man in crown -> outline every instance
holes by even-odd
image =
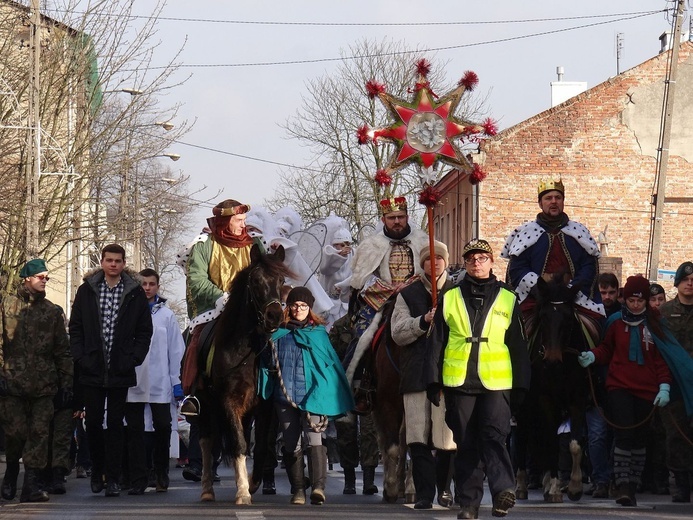
[[[368,350],[378,328],[382,317],[381,308],[391,295],[416,279],[414,275],[423,274],[419,256],[422,249],[428,245],[428,236],[420,229],[413,229],[409,226],[406,197],[389,197],[380,201],[379,206],[383,228],[365,239],[360,243],[351,263],[352,273],[350,284],[351,292],[349,306],[352,328],[352,340],[345,358],[348,379],[363,388],[362,392],[357,391],[357,410],[361,415],[361,464],[364,471],[363,494],[375,494],[378,490],[374,483],[374,474],[378,461],[376,438],[371,426],[369,404],[366,399],[359,399],[371,391],[368,372],[359,361]],[[350,413],[347,417],[336,422],[341,463],[345,470],[345,494],[355,493],[355,478],[354,469],[358,463],[358,444],[356,440],[356,418]],[[370,431],[370,435],[364,435],[364,427]]]
[[[501,257],[509,260],[507,275],[507,279],[518,295],[525,319],[531,315],[535,302],[532,290],[540,277],[548,281],[556,275],[562,275],[565,282],[580,289],[575,300],[581,314],[597,320],[605,315],[597,282],[599,271],[598,267],[599,247],[586,227],[578,222],[570,220],[564,212],[565,189],[561,180],[540,181],[538,192],[538,204],[541,210],[534,221],[524,223],[509,235],[501,252]]]

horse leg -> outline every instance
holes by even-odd
[[[215,501],[215,495],[213,487],[213,479],[212,440],[209,436],[199,438],[199,442],[202,455],[202,476],[201,483],[202,487],[201,496],[201,501],[206,502]]]
[[[527,500],[528,498],[527,476],[527,472],[525,468],[517,470],[516,479],[516,499],[521,500]]]
[[[238,505],[251,505],[251,495],[249,491],[249,485],[247,468],[246,463],[246,455],[242,453],[234,459],[234,467],[237,490],[235,503]]]
[[[390,503],[396,502],[399,494],[398,461],[400,457],[400,447],[392,442],[383,452],[383,501]]]
[[[401,454],[400,461],[400,465],[405,468],[404,489],[404,501],[408,504],[415,503],[416,499],[416,491],[413,479],[412,463],[407,463],[406,454],[406,449]]]
[[[577,440],[572,439],[570,443],[570,452],[572,460],[572,466],[569,485],[567,493],[570,500],[575,501],[580,500],[583,493],[582,472],[581,468],[582,456],[582,448]]]

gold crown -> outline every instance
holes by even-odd
[[[407,201],[405,197],[390,197],[384,199],[380,201],[379,206],[380,212],[383,216],[389,213],[399,211],[407,211]]]
[[[553,190],[557,190],[563,194],[565,193],[564,185],[561,178],[557,180],[553,179],[544,179],[540,181],[538,188],[538,194],[540,195],[544,192]]]

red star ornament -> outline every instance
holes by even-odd
[[[382,91],[377,94],[396,122],[391,126],[373,131],[373,140],[376,144],[378,139],[383,139],[394,143],[397,148],[391,156],[386,169],[389,174],[414,162],[426,168],[433,166],[439,160],[469,173],[473,170],[473,166],[456,145],[454,139],[484,132],[484,126],[455,117],[454,113],[467,87],[462,84],[436,101],[428,82],[418,82],[413,102],[407,102]]]

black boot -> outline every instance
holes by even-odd
[[[362,493],[365,495],[372,495],[378,493],[378,489],[374,482],[375,476],[375,466],[367,466],[363,468],[363,488]]]
[[[7,462],[5,475],[2,481],[1,489],[0,493],[3,499],[7,500],[11,500],[15,498],[17,490],[17,482],[19,471],[19,462]]]
[[[273,468],[269,470],[265,470],[262,478],[263,482],[262,495],[276,495],[276,490],[274,472]]]
[[[25,470],[24,481],[20,497],[20,502],[44,502],[49,500],[48,493],[40,488],[39,483],[39,470],[35,468],[27,468],[25,465]]]
[[[415,509],[430,509],[435,495],[435,483],[436,473],[435,460],[429,447],[420,443],[413,443],[409,445],[412,462],[412,473],[416,494],[416,502],[414,506]]]
[[[452,463],[454,451],[437,449],[435,458],[436,470],[437,503],[443,507],[452,507],[454,499],[451,490],[451,485],[453,473],[453,467]]]
[[[674,479],[674,486],[670,488],[672,498],[672,502],[681,503],[689,503],[691,500],[691,491],[689,475],[687,471],[672,471]]]
[[[296,453],[289,453],[283,449],[283,460],[284,460],[289,481],[292,487],[292,496],[290,500],[290,504],[299,505],[305,504],[305,489],[303,463],[303,454],[300,450]]]
[[[310,449],[311,481],[311,486],[312,490],[310,496],[311,505],[322,505],[325,501],[325,491],[327,467],[327,448],[324,446],[312,446]]]
[[[66,492],[64,477],[67,473],[67,469],[60,467],[52,467],[51,482],[49,489],[46,490],[52,494],[65,494]]]
[[[351,495],[356,494],[356,483],[355,468],[344,467],[344,485],[343,494]]]

